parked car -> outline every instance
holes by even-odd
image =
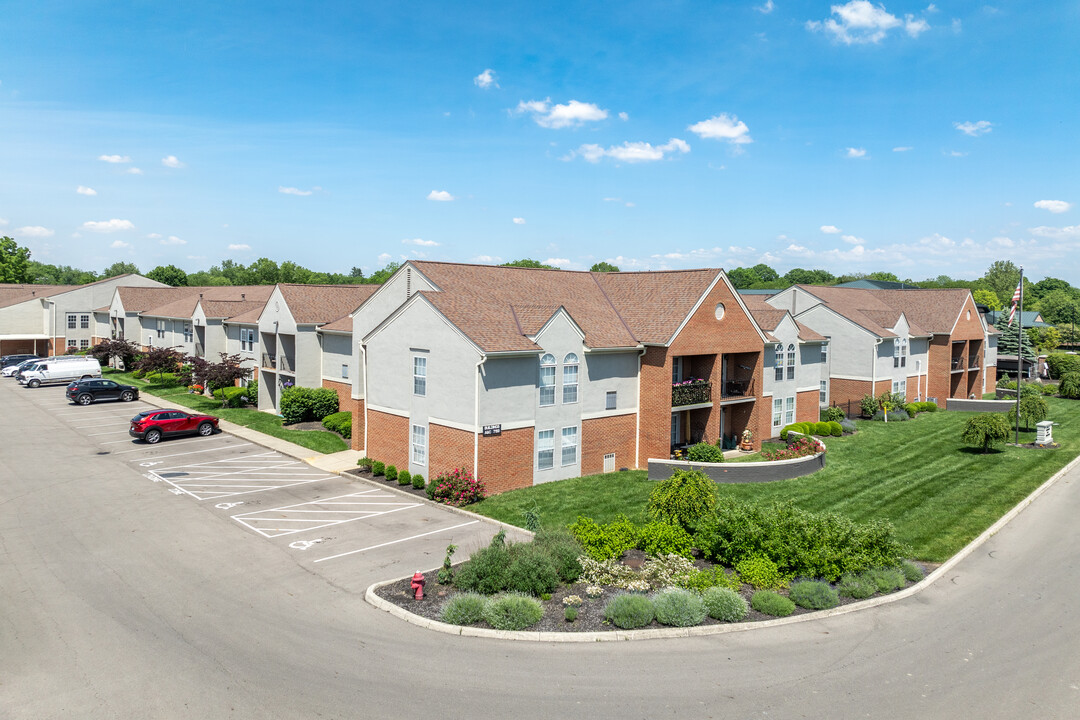
[[[13,354],[0,357],[0,368],[7,368],[8,366],[17,365],[27,360],[33,360],[42,359],[38,356],[33,354]]]
[[[18,382],[29,388],[36,388],[45,384],[67,383],[75,379],[101,378],[101,369],[99,361],[95,358],[80,356],[71,356],[70,358],[40,361],[28,368],[21,370],[17,376]]]
[[[109,379],[81,379],[72,382],[67,386],[66,394],[69,399],[81,405],[89,405],[95,402],[105,400],[118,400],[126,402],[137,400],[139,393],[138,387],[121,384]]]
[[[219,421],[217,417],[201,414],[193,414],[174,409],[156,409],[143,412],[132,418],[129,430],[129,434],[150,444],[155,444],[164,438],[181,435],[192,435],[209,436],[217,430]]]
[[[36,362],[40,362],[41,358],[34,357],[16,364],[4,366],[0,371],[0,376],[9,377],[17,377],[17,374],[23,369],[28,367]]]

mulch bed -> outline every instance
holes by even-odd
[[[603,607],[613,596],[627,591],[617,588],[603,588],[603,594],[596,598],[588,598],[584,583],[556,588],[550,600],[540,602],[545,611],[543,617],[536,625],[529,627],[526,631],[563,632],[615,631],[620,630],[603,619]],[[411,577],[383,586],[375,591],[378,596],[416,615],[441,622],[442,607],[456,591],[451,587],[437,584],[435,571],[426,574],[425,594],[423,600],[416,600],[411,585]],[[570,595],[578,595],[583,601],[576,620],[572,622],[565,621],[563,599]],[[644,554],[639,551],[629,551],[623,558],[623,564],[639,567]],[[743,623],[759,622],[776,618],[751,609]],[[749,602],[754,591],[744,585],[740,594]],[[707,616],[702,626],[725,624]],[[815,611],[797,607],[791,616],[807,614]],[[841,597],[839,606],[862,601]],[[709,567],[710,563],[699,559],[695,564],[701,568]],[[666,627],[655,621],[642,629]],[[918,563],[928,573],[934,568],[931,564]],[[472,627],[489,627],[484,623],[477,623]]]
[[[425,489],[416,489],[411,484],[407,485],[400,485],[397,480],[387,481],[384,476],[374,477],[370,471],[357,468],[346,471],[347,474],[353,475],[384,484],[388,486],[409,494],[422,498],[427,498]]]

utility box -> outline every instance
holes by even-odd
[[[1047,420],[1036,423],[1037,434],[1036,441],[1037,445],[1053,445],[1052,430],[1054,422]]]

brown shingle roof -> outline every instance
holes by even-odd
[[[267,297],[253,299],[249,297],[242,300],[212,300],[202,299],[201,304],[204,315],[208,318],[218,318],[231,320],[250,311],[261,312],[269,295],[267,292]]]
[[[321,285],[279,284],[278,286],[295,321],[300,324],[326,324],[351,313],[380,287],[374,284],[354,285]]]
[[[338,332],[346,332],[351,333],[353,326],[353,320],[351,312],[327,324],[320,326],[319,330],[322,330]]]
[[[166,317],[186,318],[191,316],[200,300],[204,301],[204,313],[206,309],[205,303],[209,301],[239,302],[260,301],[264,305],[273,290],[273,286],[261,285],[257,286],[222,286],[175,288],[175,290],[189,290],[181,296],[166,300],[163,304],[153,306],[143,311],[146,315]],[[223,316],[207,313],[207,317],[223,317]]]
[[[669,271],[618,273],[593,273],[595,278],[637,339],[644,343],[665,343],[669,341],[697,303],[717,278],[720,272],[717,268]]]
[[[917,324],[928,333],[943,334],[950,333],[960,315],[967,300],[971,293],[966,289],[906,289],[904,290],[867,290],[885,303],[902,310],[910,322]]]
[[[5,307],[35,299],[42,299],[54,294],[72,289],[80,286],[66,286],[35,284],[1,284],[0,289],[0,307]]]
[[[768,332],[774,331],[786,315],[789,315],[788,311],[775,308],[766,301],[767,296],[754,294],[740,296],[747,307],[759,327]],[[826,339],[824,336],[796,321],[799,338],[806,341],[821,341]]]
[[[895,326],[903,310],[908,323],[911,335],[923,335],[927,334],[918,321],[906,312],[904,307],[892,304],[876,296],[877,293],[908,292],[923,292],[919,290],[887,291],[845,287],[837,287],[798,285],[798,288],[820,299],[831,309],[879,337],[891,338],[897,335],[888,328]]]

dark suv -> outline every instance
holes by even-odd
[[[81,405],[89,405],[97,401],[108,400],[132,401],[137,399],[139,394],[138,388],[130,385],[124,385],[108,379],[79,379],[67,385],[66,395],[72,401]]]
[[[39,359],[39,356],[32,354],[14,354],[12,355],[7,355],[0,358],[0,368],[7,367],[11,365],[17,365],[27,360]]]

